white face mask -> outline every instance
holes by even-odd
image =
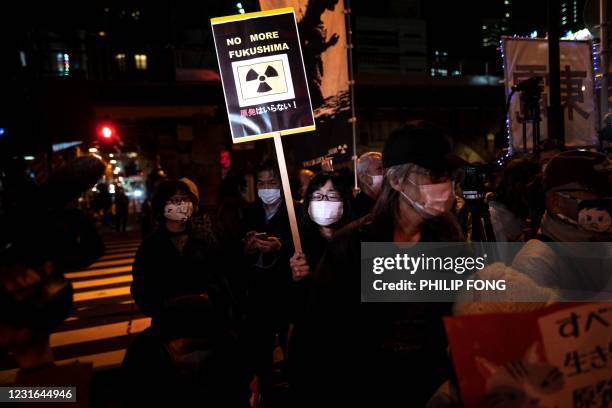
[[[281,197],[281,193],[280,189],[259,189],[258,191],[258,195],[264,203],[268,205],[273,204],[279,201]]]
[[[185,222],[190,218],[193,213],[193,203],[189,201],[181,201],[178,203],[167,203],[164,208],[164,217],[169,220]]]
[[[410,183],[418,187],[421,197],[424,202],[420,203],[410,197],[402,191],[400,192],[408,201],[415,210],[424,218],[431,218],[439,216],[447,212],[451,209],[454,199],[454,183],[451,181],[433,184],[418,185],[408,179]]]
[[[309,215],[314,222],[321,226],[328,226],[338,222],[342,218],[343,212],[343,202],[325,201],[311,201],[309,205]]]
[[[372,179],[372,183],[371,187],[373,191],[377,194],[379,194],[381,189],[383,180],[383,176],[381,175],[374,175],[369,177],[373,178]]]

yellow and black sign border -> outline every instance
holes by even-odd
[[[227,16],[215,17],[210,19],[212,25],[213,24],[224,23],[254,18],[265,16],[280,15],[281,14],[294,13],[294,7],[287,7],[283,8],[262,11],[239,14]]]

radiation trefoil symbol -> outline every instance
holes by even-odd
[[[265,71],[262,75],[258,74],[253,68],[249,69],[246,76],[246,81],[252,81],[259,80],[260,82],[256,92],[260,93],[264,93],[274,90],[270,86],[266,81],[267,77],[277,77],[279,76],[278,72],[272,65],[268,65]]]
[[[232,64],[238,99],[239,107],[252,106],[284,100],[291,99],[295,97],[288,61],[287,54],[281,54],[272,56],[262,57],[246,60],[233,62]]]

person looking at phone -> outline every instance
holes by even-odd
[[[277,334],[284,349],[286,344],[289,316],[290,291],[292,282],[289,258],[293,253],[289,220],[281,186],[280,174],[276,162],[268,160],[262,163],[256,171],[257,194],[258,198],[245,209],[243,224],[244,261],[246,270],[245,278],[246,292],[246,311],[244,332],[252,369],[258,378],[262,399],[266,399],[270,392],[274,346]]]

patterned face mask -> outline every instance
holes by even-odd
[[[571,192],[557,192],[558,206],[558,212],[553,215],[565,222],[584,231],[601,234],[612,235],[612,199],[608,198],[582,200],[572,195]]]
[[[164,208],[164,217],[169,220],[185,222],[192,216],[193,212],[193,203],[190,201],[181,201],[177,202],[167,202]]]

